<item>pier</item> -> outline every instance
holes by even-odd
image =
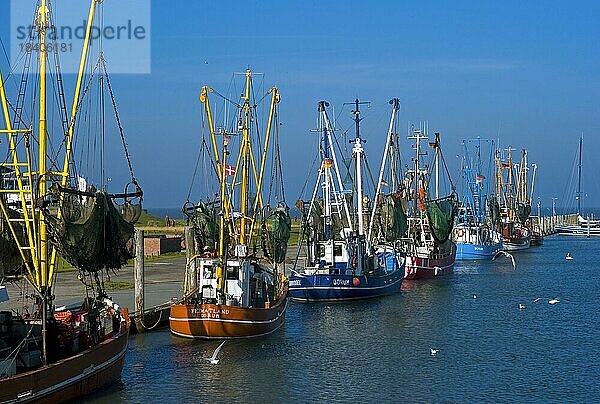
[[[569,214],[567,215],[555,215],[536,217],[538,216],[532,217],[532,225],[539,225],[542,231],[542,235],[546,236],[558,233],[555,228],[559,226],[577,225],[577,214]]]

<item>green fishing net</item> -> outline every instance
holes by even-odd
[[[134,225],[141,213],[141,201],[135,205],[126,201],[123,206],[117,206],[106,192],[100,191],[88,197],[78,193],[65,193],[60,218],[56,211],[48,210],[45,217],[48,223],[50,241],[60,255],[72,265],[84,271],[91,272],[97,272],[103,269],[119,269],[135,256]]]
[[[289,214],[289,208],[282,204],[272,211],[266,222],[267,237],[269,250],[275,262],[280,263],[284,262],[286,255],[288,242],[290,238],[291,226],[291,220]]]
[[[5,218],[2,216],[0,219],[0,277],[8,275],[13,275],[19,272],[23,261],[16,242]],[[23,236],[22,225],[13,221],[13,227],[18,237]],[[19,215],[14,211],[8,208],[8,213],[11,218],[17,218]],[[22,243],[24,240],[20,240]]]
[[[191,224],[194,229],[195,238],[199,249],[202,251],[207,247],[211,249],[214,249],[219,240],[219,228],[217,222],[217,213],[214,209],[210,209],[204,204],[200,202],[193,211],[186,211]]]
[[[386,240],[390,242],[397,240],[405,235],[408,229],[407,218],[402,206],[402,197],[398,194],[389,194],[391,195],[386,195],[382,204],[380,212],[381,228]]]
[[[441,244],[447,241],[452,231],[454,220],[457,210],[457,204],[453,195],[445,198],[426,202],[426,209],[428,220],[434,240]]]

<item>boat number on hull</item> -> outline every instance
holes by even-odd
[[[221,315],[227,315],[231,312],[230,311],[229,309],[223,309],[205,308],[201,308],[203,309],[197,308],[199,309],[193,309],[191,310],[191,314],[197,316],[201,318],[213,318],[217,319],[221,317]]]
[[[291,280],[290,279],[289,284],[290,287],[301,286],[301,281],[299,280]]]
[[[333,279],[333,286],[349,286],[350,284],[350,280],[348,279]]]

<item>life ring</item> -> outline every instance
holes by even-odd
[[[458,228],[456,231],[458,237],[463,237],[465,234],[465,230],[462,228]]]
[[[353,268],[357,268],[358,260],[357,261],[357,257],[355,254],[352,258],[351,263]]]

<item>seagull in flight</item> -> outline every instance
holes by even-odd
[[[499,255],[503,255],[510,258],[512,262],[513,267],[516,271],[516,263],[513,255],[503,250],[499,250],[492,259],[493,262]]]
[[[435,357],[435,355],[436,357],[439,351],[439,349],[430,348],[430,355]]]
[[[213,354],[210,358],[204,358],[207,360],[212,364],[215,365],[219,363],[219,359],[217,359],[217,356],[224,344],[225,344],[226,340],[224,340],[216,349]]]

